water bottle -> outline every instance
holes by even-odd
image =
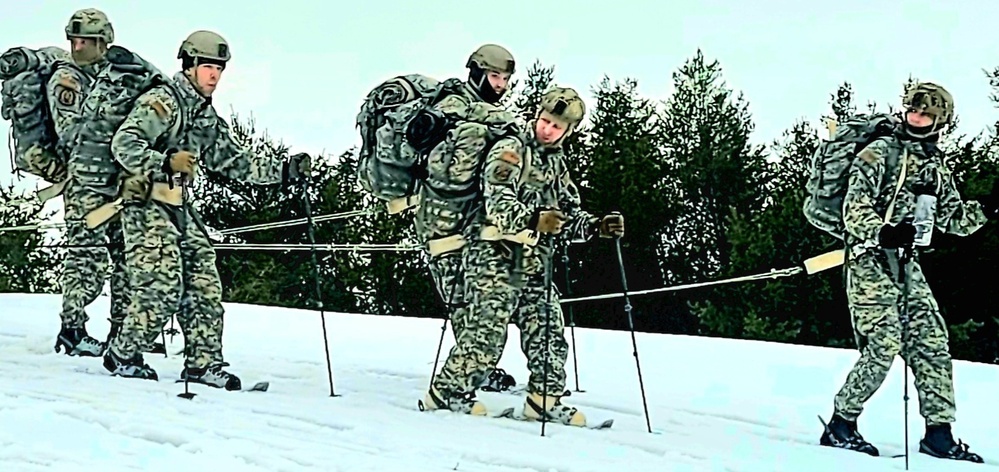
[[[917,196],[913,224],[916,230],[914,241],[914,246],[929,246],[933,232],[935,223],[935,212],[937,200],[936,196],[929,194],[921,194]]]

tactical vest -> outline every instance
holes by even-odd
[[[132,109],[137,98],[154,86],[166,83],[169,79],[142,58],[120,47],[112,46],[106,54],[106,60],[95,78],[93,89],[84,101],[80,118],[87,124],[78,128],[71,142],[68,162],[69,176],[80,184],[114,196],[120,168],[110,151],[111,141],[115,133]]]

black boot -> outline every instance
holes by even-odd
[[[826,426],[820,440],[820,445],[846,449],[865,453],[874,456],[879,456],[879,452],[877,448],[870,443],[864,440],[857,430],[857,425],[855,421],[848,421],[837,415],[834,415]]]
[[[63,352],[67,355],[73,356],[92,357],[99,357],[104,353],[105,345],[88,335],[85,327],[77,328],[70,328],[63,326],[57,338],[54,348],[56,352]]]
[[[486,381],[480,388],[485,391],[500,392],[509,390],[516,385],[515,379],[500,368],[495,368]]]
[[[920,442],[920,452],[938,458],[968,461],[978,463],[983,463],[982,457],[977,454],[970,452],[968,445],[961,442],[955,442],[951,432],[950,424],[943,424],[939,425],[927,425],[924,438]]]
[[[158,380],[157,374],[148,364],[144,363],[142,355],[139,354],[130,359],[125,359],[116,354],[113,349],[108,348],[104,354],[103,365],[113,376],[120,376],[128,378],[137,378],[151,380]]]

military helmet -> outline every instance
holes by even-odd
[[[909,87],[905,92],[903,99],[903,105],[909,109],[918,110],[928,114],[933,115],[936,119],[936,125],[941,126],[950,123],[954,115],[954,101],[952,95],[943,87],[931,82],[920,82]]]
[[[476,49],[470,56],[465,67],[471,67],[474,65],[481,69],[504,73],[508,73],[512,75],[515,71],[515,61],[511,53],[504,47],[494,44],[485,44]]]
[[[113,43],[114,39],[114,32],[111,24],[106,14],[99,10],[91,8],[77,10],[71,17],[65,29],[66,39],[79,38],[101,39],[107,44]]]
[[[583,120],[585,113],[585,104],[582,99],[574,89],[565,87],[556,87],[543,94],[541,101],[541,109],[567,122],[571,125],[575,125]]]
[[[186,55],[192,58],[201,58],[226,63],[231,57],[230,50],[227,42],[218,34],[210,31],[200,30],[192,33],[183,41],[178,52],[177,58],[182,59]]]

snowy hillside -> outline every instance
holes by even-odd
[[[647,431],[629,332],[577,330],[580,389],[566,401],[581,406],[592,420],[615,418],[613,429],[594,431],[549,424],[542,438],[540,423],[469,417],[444,412],[424,413],[416,408],[427,387],[440,332],[441,321],[383,317],[327,314],[336,397],[330,398],[319,313],[254,306],[228,305],[223,352],[246,386],[260,380],[272,381],[268,392],[225,392],[193,384],[194,400],[178,399],[184,384],[173,383],[181,368],[181,338],[175,338],[169,358],[147,354],[147,360],[160,374],[161,382],[109,377],[96,359],[68,358],[51,350],[58,327],[59,297],[46,295],[0,295],[0,472],[59,471],[483,471],[792,471],[799,472],[904,470],[904,459],[880,458],[817,446],[822,427],[815,415],[829,416],[832,398],[857,354],[853,351],[677,336],[638,335],[638,345],[654,434]],[[999,467],[999,367],[960,363],[955,367],[959,414],[954,433],[985,458],[986,465],[932,459],[917,452],[923,430],[914,388],[910,386],[910,469],[937,472],[983,470]],[[887,456],[903,452],[902,369],[898,360],[883,389],[874,397],[860,421],[861,432]],[[527,378],[515,328],[500,365],[522,382]],[[91,307],[90,333],[102,340],[107,332],[107,298]],[[517,406],[522,401],[511,394],[483,393],[489,407]],[[453,341],[447,333],[442,359]],[[570,369],[569,389],[576,388]]]

